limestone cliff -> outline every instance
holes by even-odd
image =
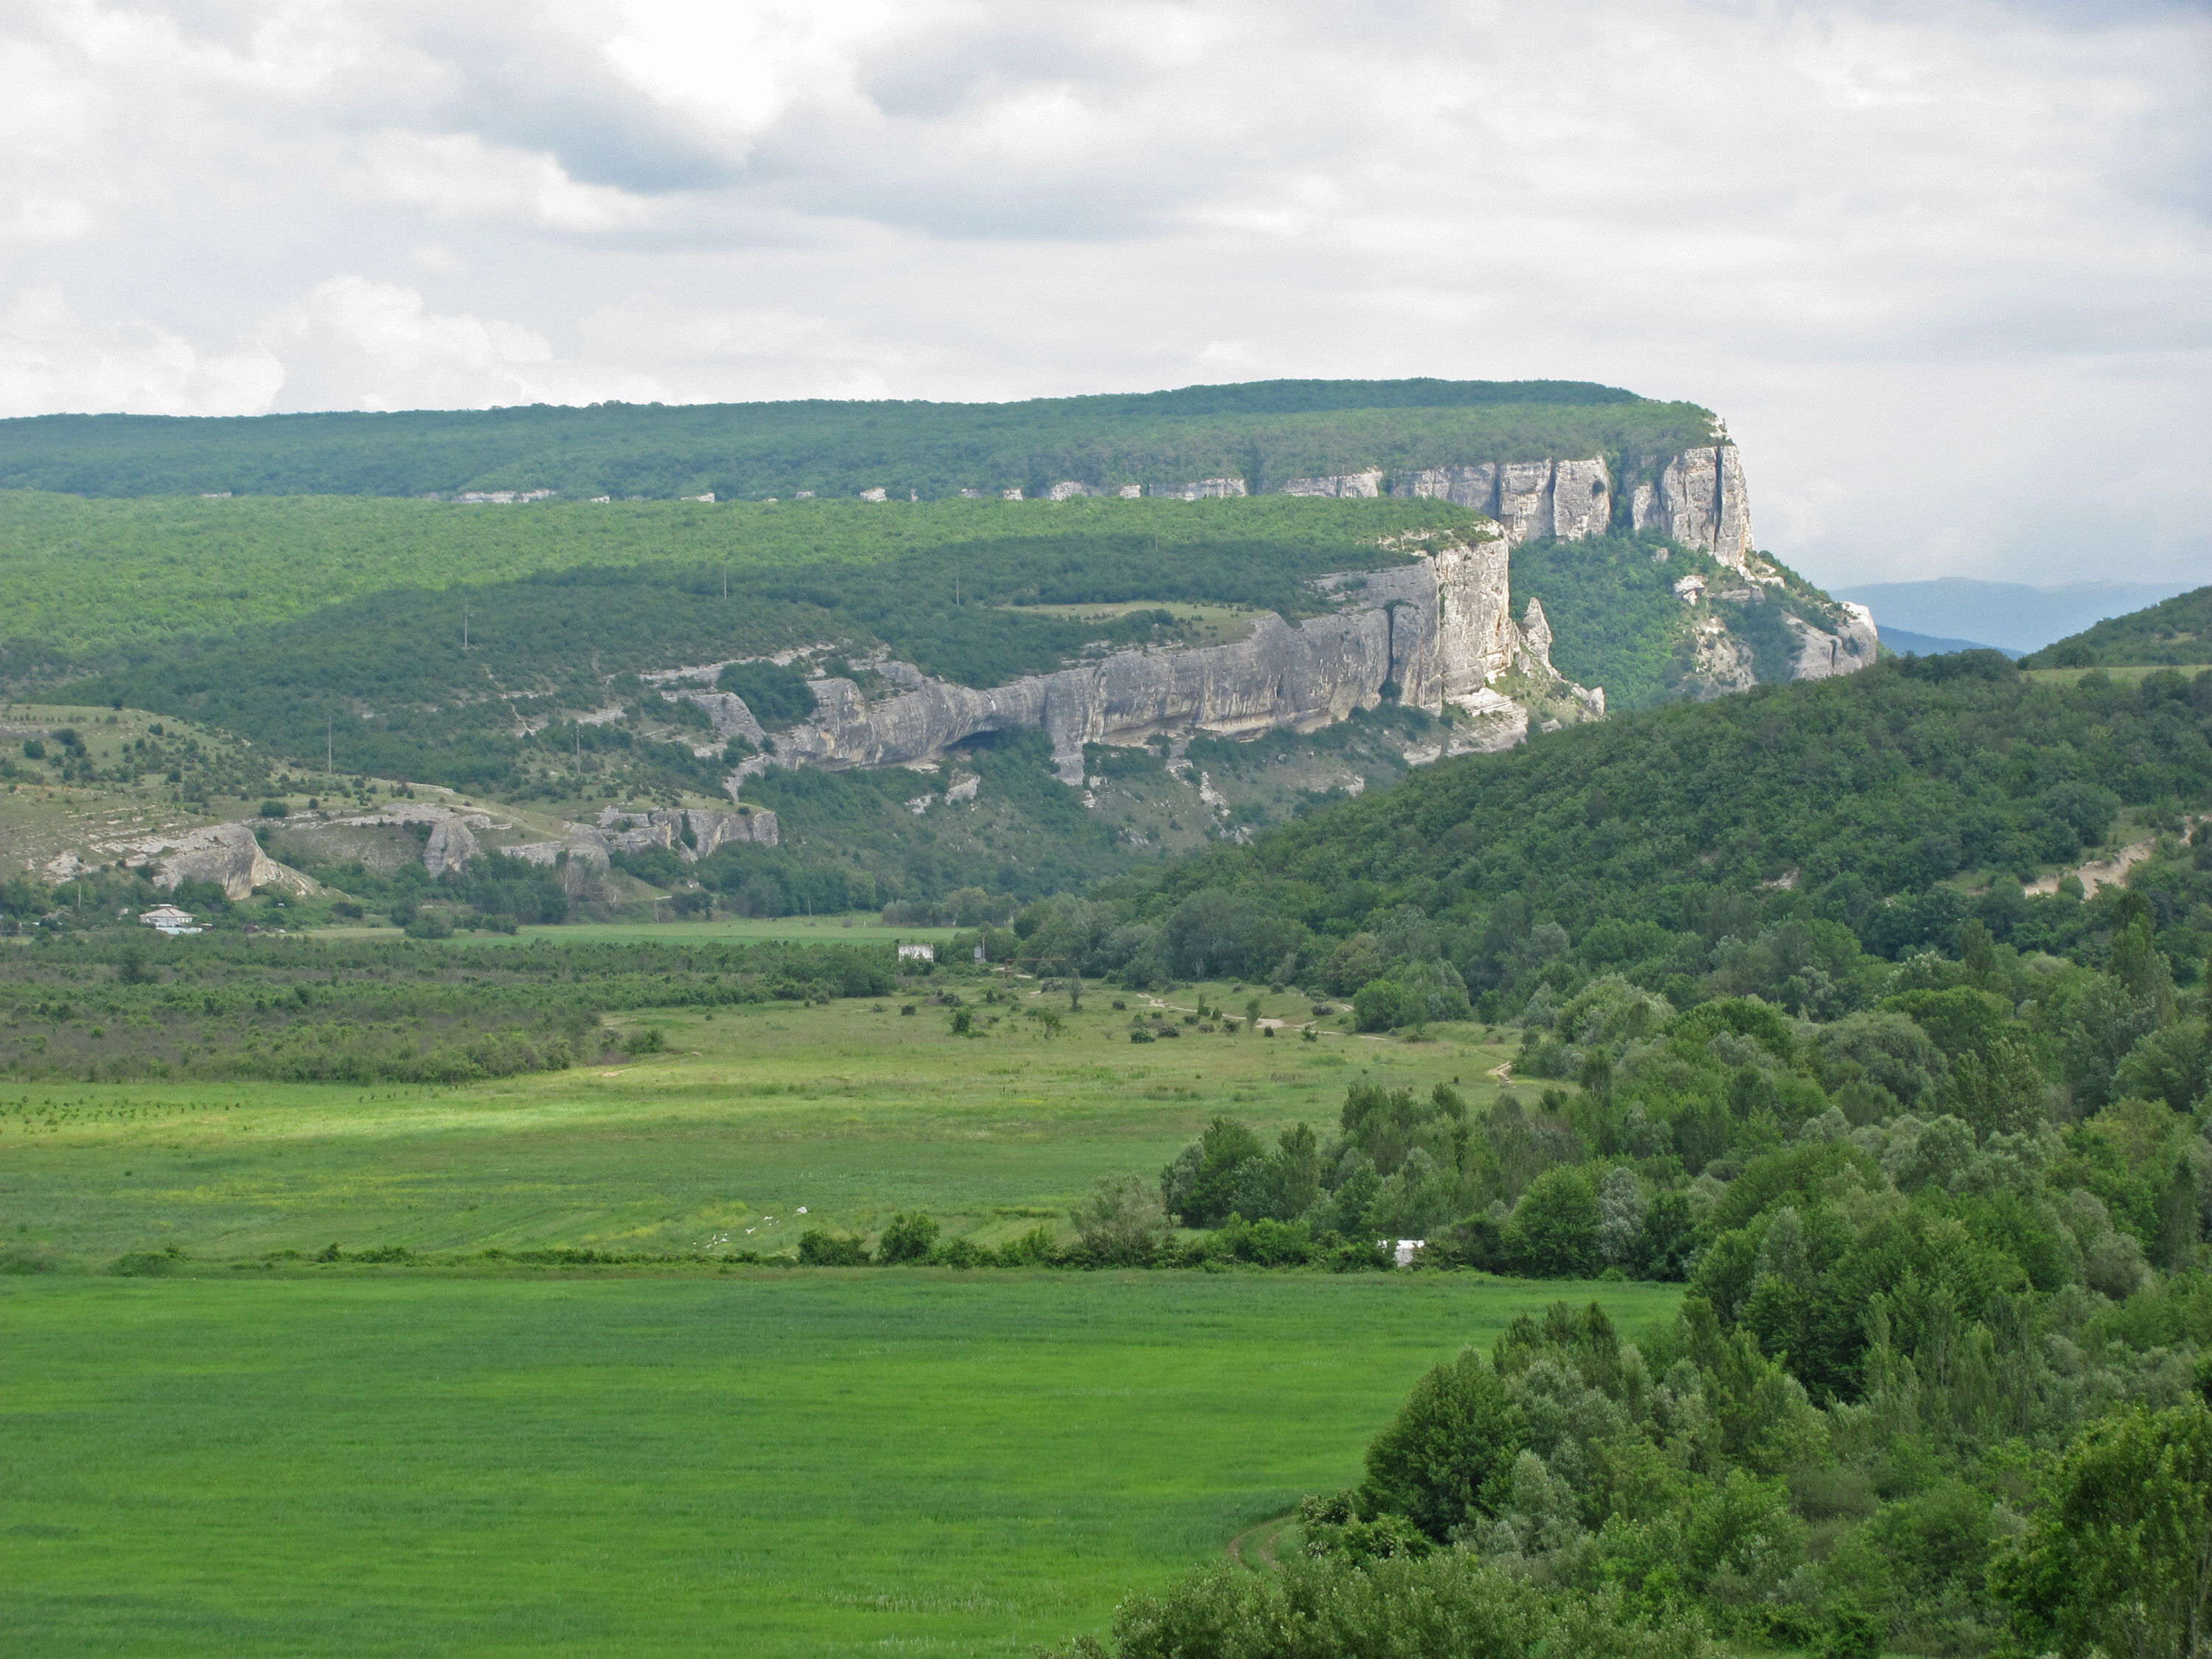
[[[1525,732],[1528,698],[1559,695],[1569,708],[1601,713],[1602,697],[1563,686],[1548,659],[1549,631],[1539,606],[1529,611],[1531,633],[1510,617],[1507,541],[1496,536],[1436,547],[1410,565],[1325,578],[1342,608],[1293,626],[1271,612],[1255,617],[1247,638],[1218,647],[1118,651],[1097,661],[983,690],[927,679],[908,665],[888,665],[886,677],[913,689],[869,702],[850,679],[814,679],[817,714],[777,738],[778,763],[870,767],[928,761],[978,732],[1019,727],[1040,727],[1050,737],[1055,768],[1063,782],[1080,786],[1085,744],[1135,744],[1159,734],[1249,737],[1276,730],[1314,731],[1392,697],[1434,714],[1458,709],[1477,727],[1498,727],[1501,702],[1514,702]],[[1510,680],[1517,697],[1498,689]]]
[[[303,896],[320,891],[319,885],[306,875],[268,857],[260,846],[251,822],[231,822],[190,830],[173,842],[156,837],[132,843],[123,862],[132,867],[151,866],[156,889],[171,892],[185,881],[216,883],[233,901],[246,898],[257,888],[271,888]]]

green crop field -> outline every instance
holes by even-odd
[[[1220,1552],[1239,1528],[1357,1474],[1360,1449],[1424,1369],[1557,1297],[1592,1293],[1630,1328],[1671,1309],[1671,1290],[1509,1283],[1441,1275],[951,1273],[939,1269],[731,1273],[727,1277],[464,1279],[343,1267],[319,1279],[1,1279],[0,1620],[9,1651],[42,1656],[328,1655],[1019,1653],[1103,1625],[1121,1595]]]
[[[256,1085],[16,1085],[0,1103],[0,1249],[59,1272],[0,1277],[0,1621],[13,1651],[56,1655],[532,1652],[837,1654],[894,1648],[1014,1654],[1103,1625],[1117,1597],[1219,1552],[1239,1529],[1356,1474],[1359,1451],[1419,1371],[1525,1310],[1594,1292],[1630,1328],[1672,1309],[1672,1288],[1522,1284],[1473,1275],[780,1269],[721,1266],[554,1270],[481,1261],[385,1268],[285,1259],[329,1243],[454,1252],[559,1245],[637,1252],[777,1248],[812,1224],[873,1231],[897,1208],[923,1208],[980,1241],[1050,1224],[1102,1174],[1154,1173],[1214,1112],[1328,1127],[1352,1076],[1418,1085],[1459,1075],[1479,1102],[1494,1091],[1480,1027],[1431,1043],[1198,1034],[1134,1048],[1105,995],[1049,1036],[1022,1006],[1066,1008],[1065,995],[979,1006],[974,979],[960,981],[988,1035],[953,1037],[944,1008],[851,1001],[623,1014],[620,1029],[659,1028],[668,1053],[461,1089]],[[127,1249],[184,1250],[173,1278],[113,1278],[94,1270]],[[1308,1005],[1263,993],[1265,1016],[1311,1018]]]

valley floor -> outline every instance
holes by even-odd
[[[951,1273],[939,1269],[740,1270],[727,1276],[461,1279],[348,1267],[321,1277],[0,1279],[0,1389],[10,1404],[0,1471],[0,1616],[13,1650],[45,1656],[651,1654],[1020,1654],[1104,1625],[1120,1596],[1212,1557],[1251,1522],[1356,1476],[1364,1442],[1426,1367],[1560,1295],[1595,1294],[1629,1328],[1671,1309],[1672,1289],[1482,1282],[1465,1275]]]
[[[1598,1297],[1628,1330],[1671,1310],[1674,1288],[1519,1283],[1472,1275],[782,1269],[690,1265],[629,1269],[325,1265],[276,1253],[401,1243],[422,1252],[550,1246],[669,1252],[788,1246],[807,1224],[874,1231],[897,1208],[923,1208],[982,1242],[1048,1224],[1102,1174],[1152,1174],[1217,1110],[1261,1125],[1333,1121],[1347,1079],[1368,1073],[1423,1088],[1455,1077],[1482,1100],[1504,1054],[1475,1027],[1431,1044],[1197,1033],[1133,1048],[1110,998],[1092,995],[1056,1036],[959,981],[988,1035],[953,1037],[943,1007],[860,1001],[624,1016],[664,1032],[667,1054],[454,1090],[16,1084],[0,1103],[0,1250],[60,1271],[0,1277],[0,1621],[19,1651],[64,1655],[858,1653],[890,1647],[1018,1654],[1103,1625],[1118,1597],[1222,1553],[1230,1539],[1310,1492],[1352,1480],[1364,1443],[1426,1367],[1561,1296]],[[123,1251],[181,1249],[173,1278],[113,1278],[96,1270]],[[1263,994],[1263,1017],[1311,1019],[1310,1004]]]

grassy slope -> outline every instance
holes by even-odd
[[[80,658],[112,649],[138,649],[300,617],[339,601],[398,589],[495,585],[546,572],[638,566],[702,572],[730,567],[733,580],[812,564],[868,564],[955,544],[1071,535],[1139,534],[1169,549],[1236,536],[1373,558],[1374,540],[1413,528],[1476,523],[1475,515],[1435,502],[1304,500],[1020,502],[702,504],[678,502],[547,503],[506,509],[370,498],[102,501],[21,493],[0,495],[0,599],[7,640]]]
[[[2193,666],[2212,662],[2212,586],[2174,597],[2148,608],[2097,623],[2090,628],[2045,647],[2021,659],[2024,667],[2040,669],[2136,666]]]
[[[557,489],[572,495],[788,496],[803,489],[845,496],[873,487],[934,500],[969,489],[1024,488],[1036,495],[1060,479],[1170,485],[1224,473],[1249,477],[1256,489],[1289,477],[1489,459],[1528,459],[1568,453],[1655,457],[1711,440],[1712,416],[1692,404],[1653,403],[1614,388],[1561,382],[1291,382],[1000,404],[811,402],[658,408],[607,407],[292,416],[246,419],[52,416],[0,422],[0,484],[100,496],[198,493],[415,495],[472,489]]]
[[[1576,1286],[1384,1278],[852,1273],[515,1283],[342,1270],[288,1281],[0,1280],[0,1385],[10,1408],[0,1469],[0,1616],[13,1650],[42,1656],[654,1654],[860,1655],[896,1645],[957,1654],[1019,1653],[1103,1623],[1127,1588],[1218,1554],[1241,1526],[1357,1474],[1360,1448],[1423,1369]],[[1632,1328],[1672,1306],[1671,1289],[1589,1286]]]

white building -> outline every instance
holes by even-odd
[[[931,962],[934,962],[934,951],[933,945],[920,943],[900,943],[897,946],[897,955],[902,960],[913,959]]]
[[[138,918],[140,923],[170,935],[197,933],[203,930],[195,925],[195,915],[169,904],[163,904],[143,912]]]

